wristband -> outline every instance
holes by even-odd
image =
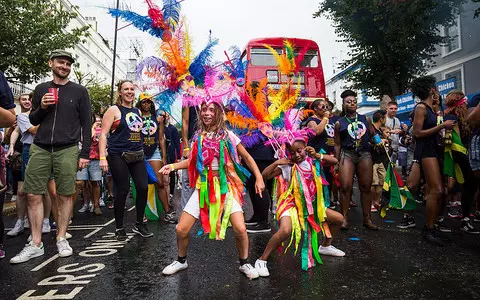
[[[170,164],[170,167],[173,172],[175,169],[174,164]]]
[[[329,118],[325,117],[324,116],[323,120],[329,121]]]
[[[323,160],[324,156],[322,152],[320,155],[320,160]]]
[[[100,160],[106,160],[106,157],[102,156],[104,157],[100,157]]]
[[[187,147],[182,150],[184,151],[189,150],[191,149]]]

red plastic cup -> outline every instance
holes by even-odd
[[[58,104],[58,90],[60,89],[56,88],[49,88],[48,91],[49,93],[53,94],[55,100],[55,104]]]

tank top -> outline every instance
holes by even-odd
[[[158,148],[159,142],[158,132],[159,124],[155,116],[150,115],[142,118],[143,122],[142,132],[141,130],[143,141],[143,149],[146,156],[152,156],[156,149]]]
[[[421,138],[416,138],[415,155],[415,159],[420,159],[426,157],[435,157],[439,158],[441,150],[438,143],[440,136],[438,133],[437,133]],[[415,107],[414,112],[418,105],[422,105],[426,107],[426,115],[422,126],[422,130],[427,130],[433,128],[437,126],[439,121],[438,116],[432,109],[430,106],[423,103],[418,103]]]
[[[109,154],[121,154],[122,152],[133,151],[138,151],[143,149],[141,132],[143,125],[139,110],[136,108],[129,108],[117,105],[121,113],[121,116],[119,120],[118,125],[114,130],[111,130],[108,140],[108,150]]]
[[[320,135],[316,135],[309,138],[308,142],[308,146],[310,146],[314,148],[316,152],[320,152],[322,148],[325,152],[327,149],[326,150],[327,135],[326,130],[324,130]],[[314,116],[310,116],[306,121],[306,127],[312,120],[318,127],[318,124],[320,124],[322,120]]]
[[[355,150],[358,152],[370,151],[370,145],[369,140],[370,136],[370,132],[367,119],[364,115],[361,115],[357,113],[356,117],[352,119],[345,116],[341,117],[338,121],[340,124],[340,129],[341,145],[342,149]]]

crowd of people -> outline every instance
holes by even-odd
[[[372,220],[372,214],[381,210],[385,202],[383,188],[387,170],[391,166],[400,168],[407,186],[419,202],[424,198],[426,220],[421,233],[425,242],[443,246],[446,238],[439,233],[451,231],[443,222],[446,215],[461,218],[460,230],[472,234],[480,234],[472,222],[480,222],[480,163],[479,94],[469,102],[461,91],[453,91],[441,100],[433,76],[420,77],[412,81],[410,89],[419,100],[412,113],[410,126],[396,118],[398,104],[392,101],[385,110],[377,110],[371,118],[358,113],[357,94],[349,89],[342,93],[342,113],[334,114],[334,103],[323,99],[314,100],[306,109],[300,109],[303,120],[298,126],[285,115],[287,131],[274,142],[282,145],[280,152],[264,142],[245,148],[226,117],[223,102],[206,97],[198,107],[184,107],[182,113],[182,154],[177,129],[169,124],[167,112],[157,113],[152,96],[146,92],[135,97],[135,84],[127,79],[118,83],[118,101],[101,116],[91,117],[89,96],[86,88],[68,80],[74,58],[67,51],[57,50],[51,54],[49,62],[54,80],[36,86],[33,95],[20,95],[21,113],[15,118],[3,118],[12,111],[13,95],[6,95],[10,100],[1,102],[2,127],[17,123],[10,130],[8,152],[0,157],[12,158],[16,151],[21,153],[21,171],[18,179],[16,226],[6,234],[15,237],[29,225],[32,234],[25,248],[9,260],[12,264],[24,262],[44,254],[42,233],[51,231],[50,213],[55,224],[59,257],[67,257],[73,254],[67,229],[73,215],[73,204],[81,191],[84,202],[79,212],[91,211],[96,215],[102,214],[101,188],[106,190],[115,214],[116,240],[127,241],[124,218],[126,202],[132,181],[136,191],[136,221],[131,230],[143,238],[153,237],[145,219],[148,184],[153,181],[164,211],[164,221],[177,224],[176,208],[172,201],[177,171],[181,170],[182,191],[179,204],[182,211],[176,227],[178,257],[162,270],[164,275],[171,275],[188,267],[187,254],[190,232],[198,219],[201,225],[200,232],[212,239],[224,240],[230,223],[234,232],[240,265],[238,269],[250,279],[269,276],[267,261],[272,252],[279,247],[301,247],[302,269],[306,270],[321,261],[319,255],[344,256],[345,252],[331,245],[335,237],[350,226],[348,215],[351,206],[356,206],[353,196],[354,183],[358,183],[364,227],[369,230],[380,230]],[[249,262],[248,233],[271,232],[270,211],[274,214],[280,225],[253,266]],[[242,207],[245,191],[253,205],[253,216],[245,221]],[[403,229],[415,227],[414,211],[408,210],[398,227]],[[7,181],[2,177],[0,189],[4,198]],[[450,212],[445,215],[445,207],[450,207]],[[257,94],[265,91],[250,89]],[[15,146],[18,139],[23,147]]]

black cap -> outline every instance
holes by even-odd
[[[51,60],[55,58],[60,58],[60,57],[68,59],[71,63],[74,63],[75,61],[71,53],[65,50],[60,49],[56,49],[51,52],[49,58]]]

